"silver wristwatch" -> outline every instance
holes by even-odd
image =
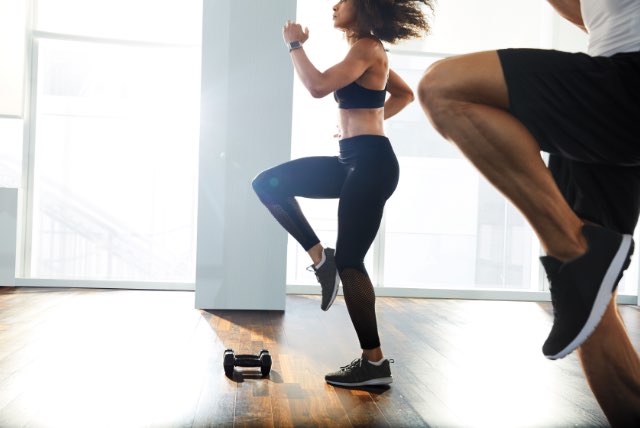
[[[298,41],[292,41],[288,43],[289,51],[290,52],[296,49],[302,48],[302,43],[301,43]]]

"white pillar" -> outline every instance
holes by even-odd
[[[0,188],[0,286],[15,286],[16,256],[16,242],[17,220],[17,206],[18,190],[14,188]]]
[[[196,307],[202,309],[245,309],[284,310],[286,287],[286,234],[261,204],[251,188],[251,181],[260,171],[290,159],[293,71],[289,55],[282,39],[282,27],[287,19],[295,19],[296,0],[204,0],[203,18],[201,127],[199,177],[198,236],[196,278]]]

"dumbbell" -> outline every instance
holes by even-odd
[[[268,350],[262,349],[258,355],[246,354],[242,354],[236,355],[232,349],[226,349],[224,352],[223,365],[225,374],[230,377],[233,375],[234,367],[260,367],[262,375],[266,376],[270,373],[272,362],[272,360]]]

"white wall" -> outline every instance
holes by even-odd
[[[295,19],[296,0],[204,0],[203,19],[201,129],[199,176],[198,241],[196,275],[196,307],[202,309],[246,309],[283,310],[285,305],[286,234],[260,203],[251,187],[251,181],[260,171],[290,159],[293,69],[281,35],[282,26],[287,19]]]

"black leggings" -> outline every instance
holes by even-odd
[[[364,265],[364,258],[374,239],[379,228],[385,204],[396,188],[399,176],[399,164],[387,137],[374,135],[363,135],[340,140],[340,155],[336,157],[310,157],[293,160],[262,172],[253,180],[253,187],[260,199],[280,224],[307,250],[320,242],[301,211],[295,196],[326,199],[339,198],[338,217],[338,231],[336,247],[336,264],[341,277],[346,304],[363,349],[372,349],[380,346],[375,315],[375,294]]]

